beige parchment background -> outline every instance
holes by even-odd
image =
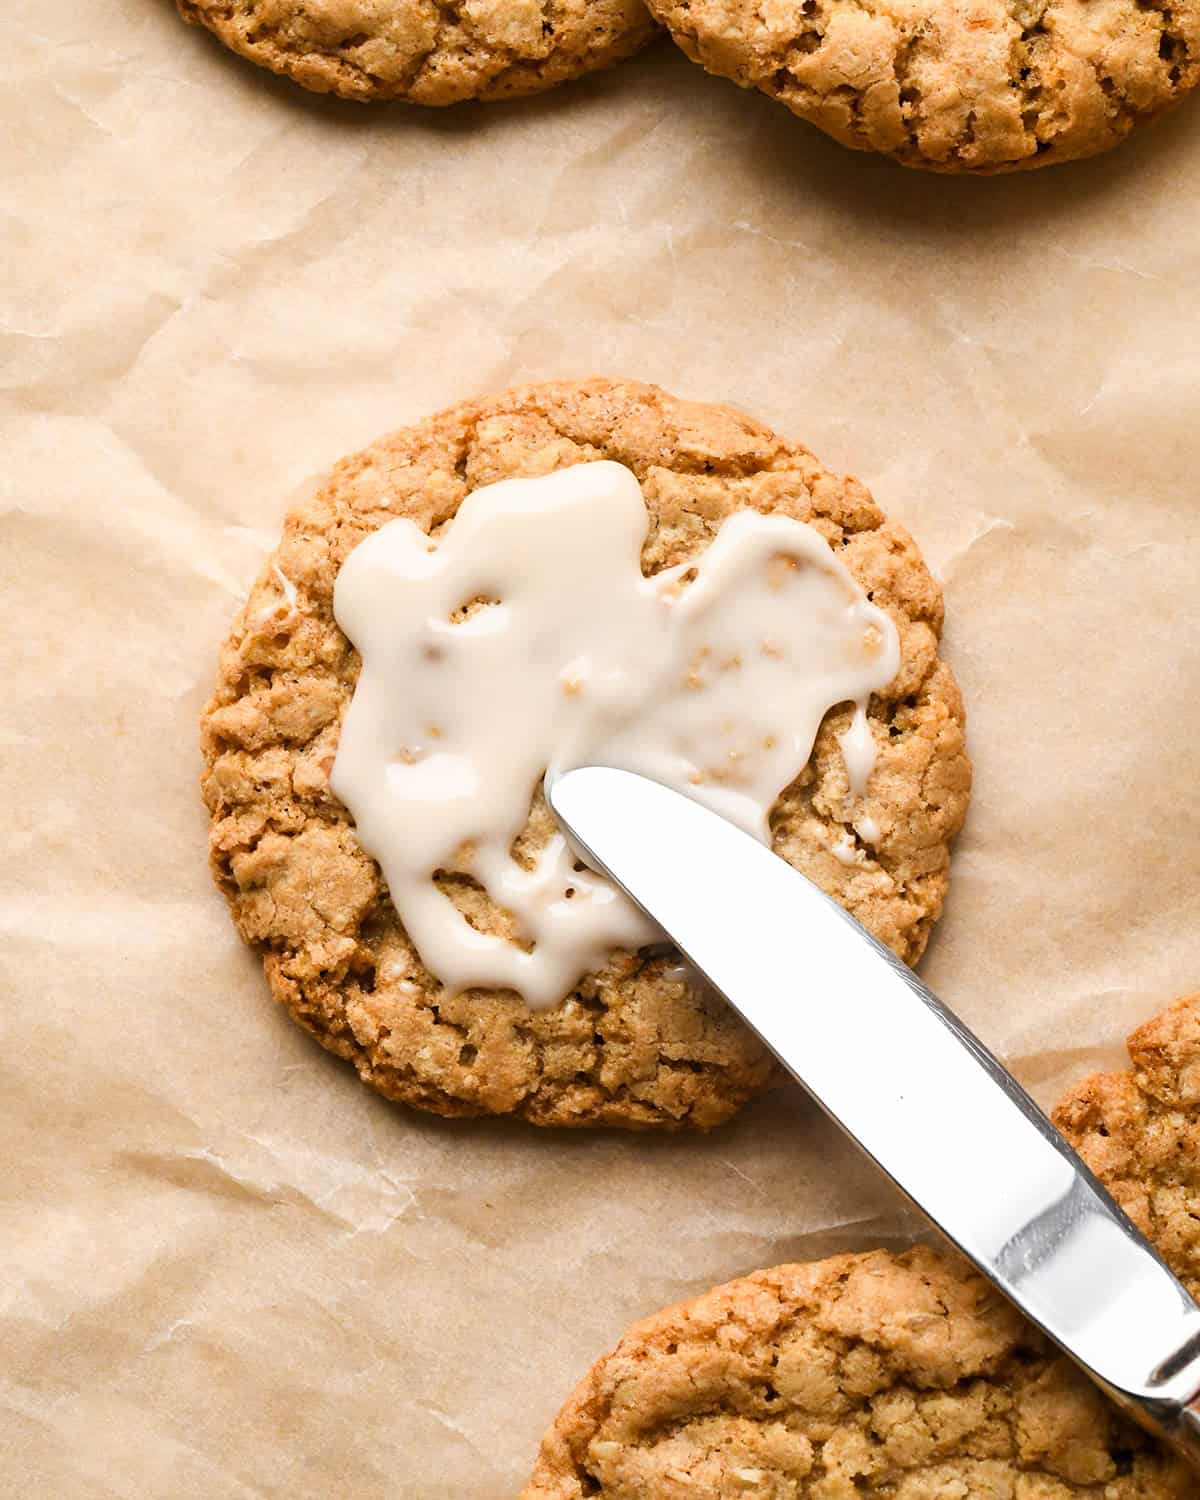
[[[1047,1103],[1067,1079],[1115,1058],[1128,1027],[1200,981],[1197,743],[1200,738],[1200,376],[1196,302],[1200,273],[1200,100],[1107,159],[1020,178],[965,182],[925,177],[840,150],[769,102],[702,75],[670,48],[534,103],[436,114],[320,102],[233,59],[160,0],[7,0],[1,15],[0,544],[4,675],[0,823],[0,1493],[34,1500],[511,1497],[528,1471],[538,1436],[574,1381],[633,1318],[731,1275],[779,1260],[905,1239],[916,1225],[812,1110],[792,1097],[763,1103],[711,1138],[561,1137],[487,1123],[452,1126],[385,1106],[277,1013],[207,878],[195,726],[226,626],[294,492],[344,452],[446,403],[519,380],[611,372],[743,406],[855,473],[912,529],[948,586],[948,651],[967,695],[978,786],[947,915],[924,972]]]

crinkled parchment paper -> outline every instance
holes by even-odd
[[[346,451],[450,401],[516,381],[609,372],[647,378],[694,398],[734,401],[859,476],[914,533],[947,584],[949,653],[967,695],[978,788],[926,977],[1047,1101],[1083,1071],[1117,1059],[1125,1030],[1200,981],[1198,755],[1200,735],[1200,364],[1196,328],[1200,257],[1200,101],[1097,162],[1022,177],[965,182],[915,175],[837,148],[769,102],[707,78],[664,45],[623,69],[523,105],[428,113],[318,101],[231,58],[159,0],[6,0],[0,20],[2,183],[0,558],[4,652],[0,1114],[0,1494],[32,1498],[511,1497],[528,1471],[538,1436],[575,1380],[636,1315],[763,1263],[904,1239],[919,1226],[813,1111],[791,1095],[763,1102],[708,1139],[551,1135],[490,1123],[448,1125],[380,1102],[279,1013],[208,880],[195,724],[228,623],[293,493]]]

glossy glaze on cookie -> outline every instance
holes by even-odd
[[[807,765],[770,812],[772,845],[909,962],[920,956],[947,889],[950,845],[964,817],[970,784],[960,694],[939,650],[941,594],[904,529],[885,518],[861,483],[828,472],[805,450],[730,407],[681,401],[647,384],[596,379],[528,387],[463,404],[389,436],[339,465],[318,492],[293,511],[222,651],[219,680],[203,724],[212,865],[240,933],[260,951],[273,994],[325,1047],[352,1062],[369,1085],[393,1098],[444,1114],[512,1113],[538,1124],[708,1129],[776,1079],[772,1059],[721,1003],[678,980],[670,954],[620,952],[574,987],[562,1004],[536,1013],[511,991],[480,991],[450,999],[421,962],[329,778],[360,662],[332,615],[335,576],[356,545],[389,521],[404,516],[437,541],[469,493],[497,481],[607,458],[636,474],[652,523],[640,558],[645,575],[700,558],[725,518],[742,510],[795,518],[813,527],[900,635],[901,670],[867,707],[878,759],[866,799],[853,795],[839,738],[855,717],[850,703],[825,714]],[[533,861],[556,829],[537,797],[517,849]],[[495,917],[470,886],[459,881],[452,894],[485,931]],[[865,815],[879,826],[870,844],[856,831]],[[275,567],[296,589],[292,601],[281,587]]]
[[[512,989],[535,1009],[555,1005],[616,949],[637,949],[662,939],[652,924],[605,880],[579,865],[561,834],[552,836],[531,865],[513,857],[542,775],[593,762],[638,771],[690,795],[769,844],[769,810],[806,764],[821,720],[837,703],[854,702],[855,719],[839,739],[854,795],[865,795],[877,752],[866,711],[870,695],[886,687],[900,666],[899,638],[890,617],[871,604],[817,531],[794,518],[741,511],[725,519],[701,557],[644,577],[639,560],[650,520],[636,479],[627,467],[601,460],[473,491],[437,543],[405,518],[393,521],[361,542],[338,574],[333,612],[364,661],[343,728],[331,785],[353,813],[362,845],[380,862],[394,906],[422,960],[450,995],[481,986]],[[435,878],[449,871],[473,881],[495,908],[489,932],[470,922]]]

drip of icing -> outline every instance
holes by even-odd
[[[272,563],[271,571],[283,597],[282,601],[269,602],[258,609],[248,619],[248,623],[255,628],[261,629],[273,620],[284,621],[297,611],[298,594],[295,586],[276,564]]]
[[[289,610],[295,610],[297,603],[297,590],[295,585],[282,571],[277,564],[272,564],[272,571],[280,587]]]
[[[844,866],[851,866],[857,863],[857,850],[853,839],[847,832],[843,831],[840,837],[831,844],[831,852]]]
[[[876,762],[877,746],[871,730],[864,701],[860,700],[856,705],[851,725],[837,736],[846,769],[849,788],[852,797],[861,801],[865,797],[868,784]],[[877,844],[880,837],[880,830],[875,818],[861,812],[854,822],[854,829],[865,843]],[[856,862],[852,840],[850,857],[838,847],[832,850],[842,863],[848,865]]]
[[[864,842],[873,845],[877,844],[880,838],[880,829],[876,820],[868,815],[860,815],[854,822],[855,831]]]
[[[822,716],[835,704],[854,701],[858,708],[843,751],[851,778],[868,776],[865,705],[899,670],[899,642],[890,618],[871,604],[816,530],[791,518],[742,510],[726,519],[703,555],[646,579],[639,562],[649,520],[635,476],[618,464],[600,461],[473,491],[436,543],[404,518],[384,525],[354,549],[336,580],[334,614],[363,657],[361,673],[343,727],[331,785],[355,817],[360,841],[381,865],[394,904],[425,965],[452,994],[478,985],[515,990],[532,1006],[551,1006],[616,948],[635,948],[660,939],[652,925],[605,880],[575,863],[562,835],[552,834],[533,862],[513,856],[544,772],[597,762],[641,772],[686,792],[768,843],[770,807],[807,762]],[[507,918],[512,936],[477,930],[434,878],[449,874],[476,884]]]
[[[859,700],[850,726],[837,737],[845,765],[851,794],[859,799],[865,794],[868,782],[875,765],[877,749],[867,716],[865,703]]]

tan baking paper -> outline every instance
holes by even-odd
[[[927,978],[1045,1099],[1090,1066],[1117,1058],[1124,1031],[1200,980],[1198,754],[1200,738],[1200,356],[1198,348],[1200,101],[1106,159],[1025,177],[963,182],[916,175],[837,148],[769,102],[705,77],[665,45],[618,71],[527,104],[434,114],[318,101],[231,58],[159,0],[7,0],[0,21],[3,120],[1,566],[5,587],[0,1103],[0,1493],[35,1500],[512,1497],[560,1398],[633,1317],[769,1261],[904,1239],[914,1222],[803,1102],[778,1097],[706,1140],[547,1135],[491,1123],[449,1125],[387,1107],[278,1013],[207,878],[195,725],[223,633],[297,486],[377,434],[466,395],[533,378],[619,372],[745,407],[860,477],[915,533],[948,585],[948,651],[967,695],[978,788]]]

